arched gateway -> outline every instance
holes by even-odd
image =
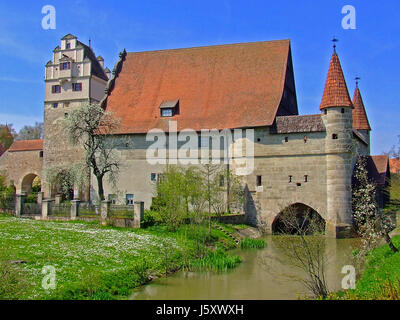
[[[39,179],[38,175],[34,173],[29,173],[22,178],[20,186],[20,190],[24,193],[29,194],[33,191],[32,190],[34,183],[35,179]]]
[[[326,225],[325,221],[317,211],[310,207],[302,203],[296,203],[287,207],[278,214],[274,220],[272,224],[272,230],[273,234],[296,234],[300,233],[305,234],[324,233]]]

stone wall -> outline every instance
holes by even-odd
[[[43,176],[42,172],[43,164],[43,159],[39,150],[35,151],[18,151],[12,152],[8,151],[3,154],[0,158],[0,171],[6,171],[7,177],[7,182],[13,181],[17,193],[21,193],[22,191],[29,192],[32,181],[37,175],[43,182]]]
[[[339,139],[333,143],[329,141],[332,137],[326,132],[296,133],[282,134],[271,133],[269,127],[255,129],[254,169],[252,173],[241,178],[243,185],[246,189],[248,198],[245,206],[248,222],[256,226],[262,226],[266,232],[271,232],[272,224],[282,210],[291,205],[298,203],[302,203],[316,211],[325,219],[331,235],[336,235],[336,225],[349,222],[349,207],[351,196],[351,177],[353,169],[352,163],[356,155],[351,153],[351,149],[342,146],[343,140]],[[161,173],[165,170],[166,164],[151,165],[146,159],[146,151],[153,142],[147,141],[144,134],[136,135],[115,137],[119,146],[117,152],[122,163],[117,188],[112,187],[109,183],[105,182],[105,195],[116,194],[119,202],[124,203],[126,194],[134,194],[134,201],[144,201],[146,209],[150,208],[155,192],[155,182],[151,181],[151,173]],[[341,129],[334,126],[330,128],[341,135],[348,129],[347,124],[351,123],[351,113],[346,115],[345,126]],[[360,143],[351,135],[345,137],[344,143],[356,144]],[[96,181],[92,175],[92,195],[96,197]],[[257,176],[261,176],[262,186],[256,186]],[[331,151],[327,153],[327,144]],[[230,167],[235,170],[235,164]],[[182,143],[178,143],[179,150]],[[332,210],[327,210],[330,205]]]

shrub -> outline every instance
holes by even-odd
[[[25,203],[36,203],[37,201],[37,195],[36,193],[32,193],[28,195],[25,200]]]
[[[161,218],[157,211],[150,210],[145,210],[144,214],[144,218],[141,222],[141,227],[145,228],[153,226],[161,223]]]

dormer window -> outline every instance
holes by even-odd
[[[161,116],[164,117],[172,117],[173,115],[173,110],[172,108],[169,108],[165,109],[161,109]]]
[[[66,44],[66,49],[70,49],[71,47],[71,45],[68,41]]]
[[[164,101],[160,106],[161,117],[172,117],[178,114],[179,114],[179,100],[175,100],[171,101]]]

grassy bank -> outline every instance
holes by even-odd
[[[387,244],[382,246],[375,249],[370,252],[365,264],[365,268],[360,278],[356,283],[356,289],[337,293],[333,295],[332,299],[363,300],[373,299],[371,300],[391,299],[400,300],[400,253],[393,253],[390,249]],[[393,239],[393,243],[400,249],[400,236],[395,236]]]
[[[229,255],[225,249],[235,247],[235,243],[219,230],[212,229],[211,236],[207,236],[202,244],[202,260],[198,256],[199,244],[195,237],[199,230],[189,225],[182,226],[175,232],[168,232],[164,226],[154,226],[138,230],[103,227],[96,223],[72,222],[50,222],[18,219],[0,214],[0,268],[3,275],[0,279],[0,298],[13,299],[118,299],[128,297],[132,289],[153,279],[184,268],[192,270],[210,270],[223,271],[236,266],[240,261],[239,257]],[[43,290],[42,282],[45,276],[42,271],[45,266],[54,267],[56,272],[56,290]]]
[[[372,251],[369,256],[366,263],[366,267],[360,279],[357,281],[356,288],[357,289],[350,293],[356,298],[361,299],[386,299],[391,297],[388,294],[389,286],[395,287],[399,290],[398,286],[400,278],[400,253],[393,253],[387,245],[384,245]],[[398,247],[400,247],[400,235],[393,238],[394,244]]]

